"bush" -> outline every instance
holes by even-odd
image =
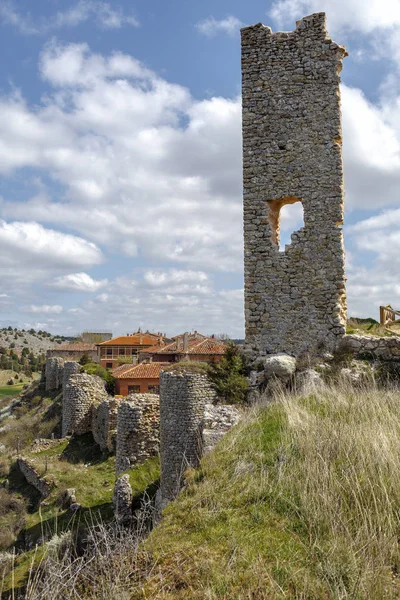
[[[83,366],[88,364],[91,363],[90,357],[89,357],[87,353],[86,353],[84,354],[83,354],[79,361],[80,364],[83,365]]]
[[[208,374],[214,388],[218,395],[218,398],[229,404],[243,403],[245,401],[249,385],[248,379],[246,376],[246,366],[237,346],[232,343],[229,345],[225,354],[219,363],[212,363],[209,367]]]

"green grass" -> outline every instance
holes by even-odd
[[[24,384],[16,384],[12,385],[0,386],[0,399],[2,398],[9,397],[18,396],[21,392],[23,388]]]
[[[112,498],[115,479],[115,456],[104,456],[95,444],[90,433],[70,439],[39,453],[24,453],[24,456],[34,463],[39,473],[55,485],[50,496],[40,503],[40,498],[33,488],[28,485],[17,469],[12,469],[8,478],[10,482],[10,491],[25,499],[30,507],[24,528],[16,543],[17,549],[23,549],[23,542],[27,536],[34,544],[43,536],[47,539],[64,531],[85,529],[92,521],[99,519],[103,522],[109,521],[113,516]],[[128,471],[134,497],[138,501],[145,490],[159,478],[159,458],[154,458]],[[69,510],[62,509],[59,500],[60,494],[67,488],[75,488],[77,501],[82,507],[74,516]],[[27,582],[30,553],[22,552],[17,561],[18,570],[14,575],[21,585]],[[10,574],[6,579],[2,590],[7,591],[13,582]]]

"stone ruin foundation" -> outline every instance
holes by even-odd
[[[260,24],[242,29],[243,166],[244,188],[245,299],[246,349],[253,357],[274,353],[285,353],[296,356],[304,352],[333,351],[345,333],[346,309],[343,236],[341,228],[343,221],[343,194],[342,139],[339,83],[342,60],[346,55],[345,48],[333,42],[325,31],[325,13],[316,13],[297,22],[295,31],[272,33],[270,28]],[[280,212],[283,206],[301,202],[304,212],[304,226],[293,234],[284,251],[280,251]]]
[[[105,389],[104,381],[101,378],[82,373],[77,373],[70,376],[65,388],[63,398],[62,425],[62,437],[71,434],[81,435],[92,430],[92,422],[93,410],[104,400],[108,400],[108,395]]]
[[[136,394],[128,397],[127,401],[120,401],[118,406],[117,427],[116,456],[116,469],[117,475],[134,465],[143,462],[148,458],[158,455],[159,451],[160,421],[160,400],[158,395],[152,394]]]
[[[57,390],[61,388],[63,384],[64,364],[64,360],[59,357],[52,357],[46,359],[45,370],[45,390],[50,391]]]
[[[62,384],[63,392],[64,393],[65,393],[65,389],[67,384],[68,384],[70,377],[75,374],[79,373],[82,367],[81,366],[78,362],[74,361],[67,361],[64,363],[63,380]],[[47,360],[51,360],[53,359],[49,359]]]
[[[117,416],[119,400],[111,397],[110,398],[103,400],[98,406],[94,407],[92,414],[92,423],[91,428],[94,440],[99,446],[101,450],[114,453],[116,449],[117,423]]]
[[[211,404],[217,399],[216,394],[205,375],[188,371],[183,373],[173,372],[162,372],[160,376],[160,442],[161,474],[160,489],[157,500],[157,504],[159,509],[175,498],[182,487],[184,473],[188,467],[197,467],[202,456],[214,446],[230,427],[239,421],[239,411],[234,406],[215,406]]]

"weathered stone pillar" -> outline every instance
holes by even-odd
[[[48,391],[56,390],[62,387],[63,379],[63,372],[64,360],[59,357],[51,357],[46,359],[45,372],[45,390]]]
[[[64,363],[63,380],[63,393],[65,390],[65,388],[71,376],[77,373],[79,373],[82,367],[81,366],[78,362],[74,361],[67,361]]]
[[[325,13],[316,13],[297,22],[296,31],[275,33],[261,23],[242,29],[242,69],[245,293],[246,350],[253,358],[264,354],[285,353],[296,356],[306,351],[333,351],[345,333],[346,309],[343,236],[342,231],[344,205],[339,75],[346,49],[330,40],[325,27]],[[304,212],[304,227],[293,233],[289,244],[281,252],[279,248],[281,207],[301,202]]]
[[[80,435],[91,431],[92,423],[92,416],[93,408],[108,398],[104,382],[100,377],[77,373],[70,376],[69,380],[65,387],[63,398],[62,436],[70,434],[75,434]]]
[[[143,462],[149,457],[158,455],[159,449],[159,435],[160,401],[159,396],[154,394],[138,394],[129,396],[128,401],[120,401],[118,406],[117,427],[116,458],[116,469],[117,475],[134,465]]]
[[[162,372],[160,376],[160,443],[161,465],[161,507],[176,497],[182,486],[184,472],[189,467],[197,467],[203,452],[202,434],[205,403],[210,402],[211,388],[206,375],[187,372],[182,373],[168,372]]]
[[[93,409],[92,418],[92,431],[95,442],[97,443],[102,450],[107,450],[110,452],[115,452],[117,424],[117,414],[119,401],[116,399],[111,397],[106,400],[104,400],[97,406]]]

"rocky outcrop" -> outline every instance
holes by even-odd
[[[281,353],[267,356],[258,360],[262,360],[264,369],[264,375],[266,379],[273,377],[276,377],[283,380],[289,380],[294,373],[296,369],[296,359],[293,357],[286,354]]]

